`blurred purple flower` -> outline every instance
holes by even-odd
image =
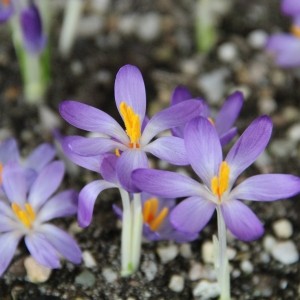
[[[175,229],[173,225],[170,222],[170,214],[174,208],[176,204],[175,199],[159,198],[152,195],[146,193],[142,193],[143,217],[143,234],[149,241],[172,240],[181,243],[190,241],[194,240],[198,237],[198,233],[185,233]],[[120,209],[117,205],[113,205],[113,208],[116,214],[121,218],[123,213],[121,207]]]
[[[185,129],[185,144],[190,163],[193,169],[203,182],[202,184],[186,176],[172,172],[147,169],[135,170],[132,175],[135,184],[144,191],[163,197],[188,197],[173,209],[171,216],[171,223],[181,231],[193,233],[201,231],[211,218],[217,206],[220,206],[227,228],[238,238],[245,241],[257,239],[264,233],[263,225],[252,211],[239,200],[266,201],[272,201],[292,196],[300,192],[300,178],[291,175],[277,174],[266,174],[250,177],[234,188],[233,185],[237,178],[246,168],[252,164],[265,148],[270,138],[272,130],[272,123],[269,117],[263,116],[254,120],[232,147],[224,161],[222,157],[222,149],[217,131],[206,118],[200,117],[194,119],[188,123]]]
[[[0,23],[4,22],[10,18],[10,17],[14,12],[14,10],[13,5],[11,0],[1,0],[0,3]]]
[[[220,110],[215,119],[212,118],[210,110],[207,104],[202,98],[197,99],[202,103],[203,107],[199,115],[210,120],[212,124],[214,124],[218,133],[222,146],[227,144],[234,138],[237,133],[237,127],[232,127],[236,120],[239,114],[242,107],[244,100],[243,95],[240,91],[236,91],[227,97],[223,105]],[[171,105],[175,105],[183,102],[193,97],[187,88],[183,86],[177,86],[173,92],[171,99]],[[184,124],[183,126],[174,128],[172,130],[173,135],[179,137],[183,138],[184,128]]]
[[[143,167],[148,167],[147,152],[152,154],[175,165],[184,165],[188,164],[183,139],[172,136],[162,137],[152,140],[156,135],[163,131],[174,127],[181,126],[194,117],[200,114],[202,103],[194,100],[188,100],[161,111],[156,114],[145,124],[146,96],[144,82],[141,73],[137,67],[130,65],[125,65],[119,71],[116,77],[115,84],[115,98],[116,104],[125,125],[126,131],[111,117],[104,112],[88,105],[73,101],[65,101],[60,104],[60,113],[64,119],[74,126],[81,129],[106,135],[108,137],[87,138],[76,136],[69,143],[69,147],[78,154],[84,156],[95,156],[110,152],[116,154],[119,158],[116,165],[117,176],[119,181],[126,190],[130,192],[140,192],[132,183],[131,176],[132,170]]]
[[[25,237],[25,243],[29,251],[37,262],[49,268],[60,268],[60,255],[76,264],[81,262],[81,252],[78,246],[71,236],[57,227],[51,224],[45,223],[54,218],[63,217],[75,214],[77,210],[77,193],[72,190],[67,190],[53,195],[58,188],[63,178],[64,172],[64,166],[62,162],[58,161],[54,161],[46,166],[39,174],[29,190],[24,169],[14,162],[11,162],[5,165],[3,172],[3,187],[6,197],[1,199],[0,204],[0,250],[1,254],[0,263],[0,276],[6,270],[12,259],[18,244],[23,237]]]

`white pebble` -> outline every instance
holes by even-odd
[[[280,238],[286,239],[291,237],[293,233],[293,229],[292,225],[289,220],[285,219],[281,219],[273,223],[273,229],[277,237]]]
[[[141,269],[145,275],[148,281],[152,281],[155,277],[157,273],[158,269],[156,264],[152,261],[144,261],[141,266]]]
[[[161,19],[159,14],[152,12],[151,12],[141,16],[140,15],[139,24],[137,28],[137,34],[141,40],[148,42],[155,40],[159,35],[160,34],[161,26]]]
[[[168,286],[169,288],[170,289],[175,292],[181,292],[184,288],[184,278],[181,276],[177,275],[173,275],[171,278]]]
[[[82,256],[84,264],[87,268],[92,268],[96,266],[97,264],[94,258],[90,252],[86,250],[87,251],[83,251]]]
[[[287,265],[295,263],[299,260],[299,255],[296,247],[293,241],[287,241],[285,242],[280,242],[275,245],[271,253],[273,257],[274,258],[278,261],[285,265]]]
[[[117,273],[115,272],[110,268],[105,268],[102,270],[102,274],[105,279],[108,283],[112,283],[112,282],[116,281],[116,280],[118,277]]]
[[[245,260],[241,262],[240,267],[243,272],[247,274],[251,274],[253,271],[253,267],[252,263],[249,260]]]
[[[266,251],[270,253],[275,245],[276,243],[276,241],[274,237],[270,235],[266,235],[263,240],[263,246],[265,250]]]
[[[260,99],[259,99],[258,103],[258,107],[260,114],[270,114],[274,112],[277,108],[277,105],[274,99],[269,97],[265,97]]]
[[[233,260],[236,256],[237,251],[235,249],[231,248],[228,247],[227,250],[227,256],[228,260]]]
[[[180,255],[185,258],[191,258],[192,256],[192,254],[191,245],[187,243],[183,243],[185,244],[181,244],[180,247],[179,252],[180,250]]]
[[[223,62],[232,62],[236,59],[237,55],[237,51],[236,46],[232,43],[223,43],[218,49],[218,55],[219,59]]]
[[[220,295],[219,284],[216,282],[209,282],[205,280],[202,280],[197,284],[193,290],[193,296],[202,298],[201,299],[201,300],[205,300],[209,299],[214,298]]]
[[[265,31],[261,30],[255,30],[250,33],[248,37],[248,42],[251,47],[255,49],[260,49],[264,48],[268,37],[268,35]]]
[[[29,257],[28,257],[24,260],[24,264],[27,274],[28,281],[32,282],[33,283],[41,283],[46,282],[49,278],[51,274],[52,270],[46,267],[41,265],[34,260],[30,255]]]
[[[300,123],[298,123],[289,128],[288,133],[287,133],[289,138],[293,141],[297,142],[300,141]]]
[[[162,263],[166,263],[173,260],[178,254],[179,251],[177,246],[175,245],[168,245],[170,246],[160,247],[157,250],[157,252],[158,254]]]
[[[211,241],[207,241],[203,243],[201,251],[202,255],[202,258],[205,263],[214,263],[214,246],[212,242]]]

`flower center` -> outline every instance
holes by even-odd
[[[223,194],[228,188],[229,186],[229,181],[230,169],[228,164],[226,161],[222,161],[219,168],[219,172],[218,176],[214,176],[211,181],[211,189],[214,195],[217,196],[218,196],[220,202]]]
[[[300,38],[300,26],[294,25],[292,25],[291,30],[291,32],[295,37]]]
[[[168,214],[169,210],[166,206],[159,213],[158,210],[159,202],[157,198],[150,198],[144,203],[143,210],[143,217],[144,223],[148,224],[151,230],[154,231],[158,230],[164,220]]]
[[[14,213],[21,223],[23,223],[24,226],[28,228],[31,228],[34,221],[36,217],[35,211],[29,203],[25,203],[25,207],[24,211],[17,203],[12,203],[12,205],[11,206]]]
[[[130,142],[129,147],[132,148],[138,148],[140,147],[139,142],[139,140],[141,136],[141,124],[139,116],[133,111],[132,107],[128,106],[125,102],[121,102],[120,107],[120,112],[125,124],[126,132],[129,138],[130,138]]]

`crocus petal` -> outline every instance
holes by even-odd
[[[219,137],[215,128],[208,120],[202,117],[197,117],[192,120],[186,125],[184,134],[185,138],[185,144],[188,158],[192,167],[198,175],[208,187],[210,187],[212,178],[217,175],[220,164],[222,160],[222,150],[220,142]]]
[[[140,168],[147,168],[148,166],[148,160],[145,152],[138,149],[137,150],[133,149],[129,149],[131,150],[124,151],[119,158],[117,162],[116,169],[118,179],[120,183],[127,191],[132,192],[140,192],[140,190],[136,187],[132,181],[131,174],[133,170]]]
[[[42,265],[43,265],[49,268],[60,268],[60,262],[57,253],[56,249],[52,246],[44,235],[45,234],[35,232],[34,234],[27,235],[25,238],[25,242],[28,249],[31,254],[36,261]]]
[[[155,156],[172,164],[177,165],[188,165],[189,163],[186,152],[185,147],[184,140],[181,138],[170,136],[166,137],[162,137],[157,139],[149,144],[145,147],[144,146],[144,151],[149,152]]]
[[[65,169],[63,162],[59,161],[54,161],[46,166],[39,174],[37,178],[32,185],[29,193],[28,202],[32,205],[35,210],[39,210],[39,209],[45,202],[58,188],[63,178]]]
[[[3,179],[3,187],[6,195],[11,202],[15,202],[20,205],[24,204],[26,200],[27,186],[25,173],[23,169],[17,164],[13,162],[6,164],[4,168],[2,177]]]
[[[33,169],[38,172],[42,170],[49,162],[53,160],[56,151],[52,145],[45,143],[37,147],[28,157],[25,162],[25,167]]]
[[[230,131],[225,132],[221,137],[220,135],[220,144],[221,142],[222,147],[228,144],[237,134],[237,132],[238,132],[236,127],[234,127],[229,130]]]
[[[225,101],[215,120],[215,124],[217,131],[219,135],[223,135],[225,133],[232,127],[238,116],[242,107],[244,99],[243,100],[243,95],[241,92],[237,91],[228,96],[228,97]]]
[[[118,159],[118,158],[116,155],[112,154],[109,154],[105,155],[100,166],[100,174],[102,175],[103,179],[109,182],[113,183],[118,184],[118,180],[116,171],[116,167]]]
[[[299,1],[291,0],[282,0],[281,3],[281,10],[287,15],[295,16],[300,15],[300,3]]]
[[[0,221],[0,234],[7,232],[16,231],[20,228],[20,223],[17,222],[17,221],[6,216],[1,216]]]
[[[128,137],[120,125],[110,116],[104,112],[98,109],[88,105],[79,102],[73,101],[64,101],[60,104],[59,109],[60,113],[63,118],[72,125],[80,129],[92,132],[97,132],[102,133],[121,141],[125,144],[128,140]]]
[[[236,199],[250,200],[257,201],[271,201],[288,198],[297,194],[300,192],[300,178],[292,175],[280,174],[264,174],[254,176],[247,179],[240,184],[231,192],[230,196]]]
[[[182,86],[177,86],[174,90],[171,97],[171,105],[175,105],[183,101],[190,99],[192,99],[192,96],[190,92],[186,87]]]
[[[110,188],[114,188],[117,186],[113,184],[103,180],[98,180],[90,183],[84,187],[81,191],[79,195],[78,204],[78,221],[80,226],[83,227],[87,227],[91,222],[93,213],[94,205],[95,202],[99,194],[104,190]]]
[[[0,23],[7,21],[14,12],[13,6],[11,1],[10,3],[5,5],[0,3]]]
[[[60,193],[59,193],[47,201],[40,210],[37,216],[37,218],[41,223],[44,222],[48,221],[55,218],[63,217],[73,215],[77,212],[77,207],[78,193],[73,190],[67,190]]]
[[[79,264],[81,261],[81,256],[82,256],[80,248],[72,237],[64,231],[53,225],[49,224],[43,224],[39,229],[40,232],[43,233],[45,237],[48,241],[57,251],[59,253],[68,260],[72,262],[72,263]]]
[[[69,137],[68,142],[69,148],[74,152],[80,155],[85,156],[95,156],[103,154],[109,152],[115,151],[115,149],[120,149],[118,150],[124,151],[127,147],[120,143],[112,139],[108,138],[99,138],[101,137],[93,138],[88,138],[77,136],[72,136],[74,137]]]
[[[20,240],[21,236],[15,232],[9,232],[0,235],[0,251],[1,255],[0,264],[0,277],[4,273],[11,261],[15,253],[17,247]]]
[[[299,55],[300,47],[300,39],[290,34],[273,34],[269,39],[266,45],[266,49],[275,56],[275,61],[278,66],[285,68],[295,67],[300,66],[300,59]]]
[[[253,121],[244,132],[236,142],[231,149],[228,154],[225,160],[229,164],[230,168],[230,179],[231,185],[240,173],[244,171],[247,167],[253,163],[256,159],[263,151],[268,143],[271,136],[272,130],[272,123],[271,119],[267,116],[262,116]]]
[[[186,199],[177,205],[172,211],[170,216],[170,220],[174,227],[178,230],[189,233],[196,233],[202,230],[211,218],[213,214],[216,207],[214,203],[210,201],[200,197],[194,196],[195,197],[190,197]]]
[[[99,173],[101,162],[102,164],[103,155],[91,156],[83,156],[79,155],[70,149],[69,145],[70,141],[73,141],[75,137],[73,136],[64,137],[61,141],[62,148],[65,155],[74,163],[82,167],[95,172]]]
[[[20,14],[20,20],[24,43],[26,50],[32,53],[36,54],[41,52],[45,46],[46,42],[46,38],[43,33],[42,22],[38,8],[34,4],[30,4],[30,5],[22,10]]]
[[[262,224],[260,221],[252,211],[252,210],[238,200],[228,200],[221,205],[221,209],[224,219],[225,223],[227,227],[231,232],[234,236],[243,241],[251,241],[256,239],[260,237],[264,233],[264,229]]]
[[[195,100],[187,100],[183,102],[175,105],[174,105],[159,112],[152,117],[146,127],[142,134],[141,140],[141,144],[144,145],[148,144],[154,136],[163,131],[170,128],[177,127],[185,125],[188,121],[197,116],[200,115],[201,109],[203,105],[201,101]]]
[[[116,105],[120,113],[120,106],[121,102],[124,102],[133,109],[134,112],[139,115],[141,121],[145,118],[146,104],[146,95],[144,81],[142,75],[140,71],[137,67],[130,65],[125,65],[119,70],[116,76],[114,89],[115,91],[115,97]]]
[[[0,143],[0,162],[2,165],[8,163],[6,162],[13,161],[18,162],[20,161],[20,157],[18,148],[16,140],[12,138],[9,138]]]
[[[196,181],[184,175],[173,172],[150,169],[138,169],[132,172],[132,176],[134,184],[141,190],[148,193],[161,197],[172,198],[183,197],[195,195],[199,195],[203,193],[205,189]]]

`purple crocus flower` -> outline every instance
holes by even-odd
[[[281,11],[285,14],[293,17],[293,24],[291,27],[291,34],[280,33],[271,35],[266,44],[266,48],[270,53],[274,55],[276,64],[281,67],[285,68],[298,67],[300,66],[300,60],[299,56],[300,48],[300,1],[294,0],[282,0]]]
[[[140,192],[132,183],[131,176],[132,170],[143,167],[148,167],[148,161],[146,153],[150,153],[173,164],[180,165],[184,165],[188,164],[183,139],[173,136],[161,137],[154,140],[152,139],[161,132],[170,128],[183,125],[192,118],[199,115],[202,106],[201,102],[193,100],[188,100],[161,111],[152,117],[144,127],[143,125],[145,118],[146,102],[146,98],[144,82],[141,73],[137,67],[130,65],[126,65],[119,70],[116,77],[115,86],[115,99],[117,107],[125,125],[126,131],[111,117],[104,112],[88,105],[73,101],[65,101],[60,104],[60,113],[64,119],[73,125],[81,129],[106,135],[108,137],[87,138],[75,136],[71,142],[70,140],[69,146],[73,151],[83,156],[94,156],[103,154],[109,152],[114,153],[119,157],[116,167],[118,180],[127,191],[132,192]]]
[[[46,166],[39,174],[29,190],[24,170],[17,163],[11,162],[5,165],[3,172],[3,187],[6,197],[2,198],[0,202],[0,250],[1,254],[0,263],[0,276],[6,270],[12,259],[17,246],[21,239],[24,237],[26,246],[31,254],[37,262],[49,268],[60,268],[60,256],[64,257],[72,262],[77,264],[81,262],[81,252],[78,246],[71,236],[54,225],[45,223],[52,219],[72,215],[77,212],[77,193],[72,190],[67,190],[53,195],[58,188],[63,178],[64,172],[64,166],[62,162],[58,161],[54,161]]]
[[[217,131],[222,145],[223,146],[227,144],[234,138],[237,133],[237,127],[232,127],[236,120],[239,114],[243,104],[244,98],[242,92],[236,91],[227,97],[217,116],[213,119],[208,105],[202,98],[197,99],[202,103],[203,107],[199,115],[206,118],[211,121],[211,123],[215,125]],[[193,97],[187,88],[183,86],[177,86],[173,92],[171,99],[171,105],[175,105],[183,102]],[[172,128],[173,135],[179,137],[183,138],[184,126],[180,126],[182,127]]]
[[[13,14],[14,10],[11,0],[0,0],[0,23],[4,22],[9,19],[12,14]]]
[[[150,241],[173,240],[179,243],[187,242],[194,240],[198,237],[198,233],[185,233],[175,229],[173,225],[170,222],[170,214],[174,208],[176,204],[175,199],[171,199],[163,198],[156,197],[147,193],[143,193],[141,194],[143,209],[143,234],[146,239]],[[113,208],[118,217],[122,218],[123,211],[117,205],[113,205]]]
[[[232,147],[224,160],[222,156],[222,149],[216,129],[207,119],[200,117],[194,119],[188,123],[185,129],[185,144],[190,164],[203,183],[198,182],[186,176],[172,172],[146,169],[135,170],[132,175],[135,184],[144,191],[163,197],[188,197],[173,209],[171,216],[171,222],[175,227],[184,232],[194,233],[201,231],[211,218],[217,206],[221,208],[225,223],[234,236],[244,241],[248,241],[256,239],[262,235],[264,230],[262,224],[252,211],[239,200],[266,201],[272,201],[292,196],[300,192],[300,178],[291,175],[277,174],[266,174],[250,177],[237,186],[233,186],[237,178],[248,166],[252,164],[265,148],[270,138],[272,130],[272,123],[269,117],[263,116],[254,120]]]

